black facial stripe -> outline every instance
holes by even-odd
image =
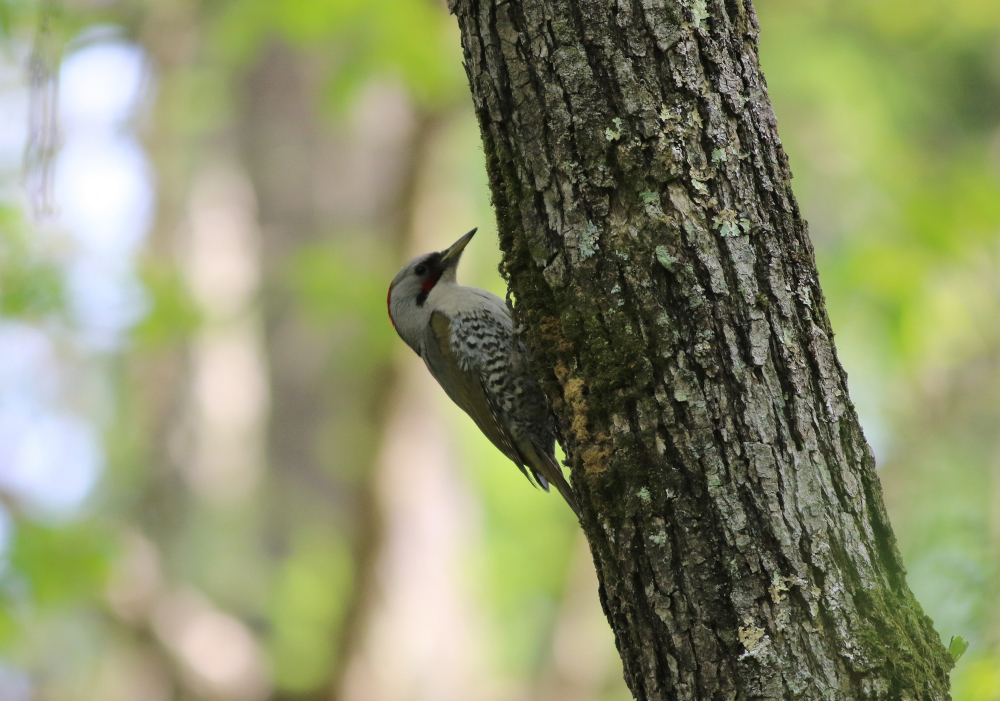
[[[425,286],[417,296],[416,301],[417,306],[423,306],[431,290],[443,274],[445,267],[441,262],[441,253],[433,253],[426,258],[422,263],[426,267],[427,271],[420,277]],[[426,286],[427,282],[433,280],[433,283],[428,287]]]

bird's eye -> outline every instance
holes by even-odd
[[[416,275],[421,276],[425,274],[427,269],[425,265],[421,264],[416,267],[414,271]]]

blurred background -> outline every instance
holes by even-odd
[[[389,325],[383,304],[388,283],[405,258],[447,245],[474,225],[482,231],[464,257],[462,279],[504,294],[481,147],[464,75],[457,31],[441,0],[3,0],[0,4],[0,701],[318,700],[369,701],[623,701],[630,698],[597,596],[593,567],[571,513],[559,499],[533,490],[445,397]],[[879,465],[892,518],[914,590],[946,642],[959,634],[972,643],[953,674],[956,700],[1000,700],[1000,2],[989,0],[757,0],[764,68],[811,231],[842,361]]]

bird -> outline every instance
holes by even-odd
[[[457,284],[457,268],[463,252],[478,229],[473,229],[443,251],[424,254],[412,259],[400,269],[390,284],[387,300],[389,318],[398,335],[424,362],[427,368],[453,402],[468,414],[489,440],[516,465],[528,480],[547,491],[553,484],[579,518],[579,512],[575,492],[565,478],[554,453],[557,431],[551,408],[536,378],[530,373],[527,350],[515,336],[512,316],[505,301],[484,289]]]

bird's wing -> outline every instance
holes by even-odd
[[[480,429],[498,449],[514,462],[531,482],[531,477],[524,466],[524,462],[502,419],[502,411],[496,402],[485,389],[480,377],[472,371],[463,369],[453,350],[450,338],[450,318],[438,311],[432,313],[425,335],[424,350],[424,359],[431,373],[453,401],[471,417]]]

